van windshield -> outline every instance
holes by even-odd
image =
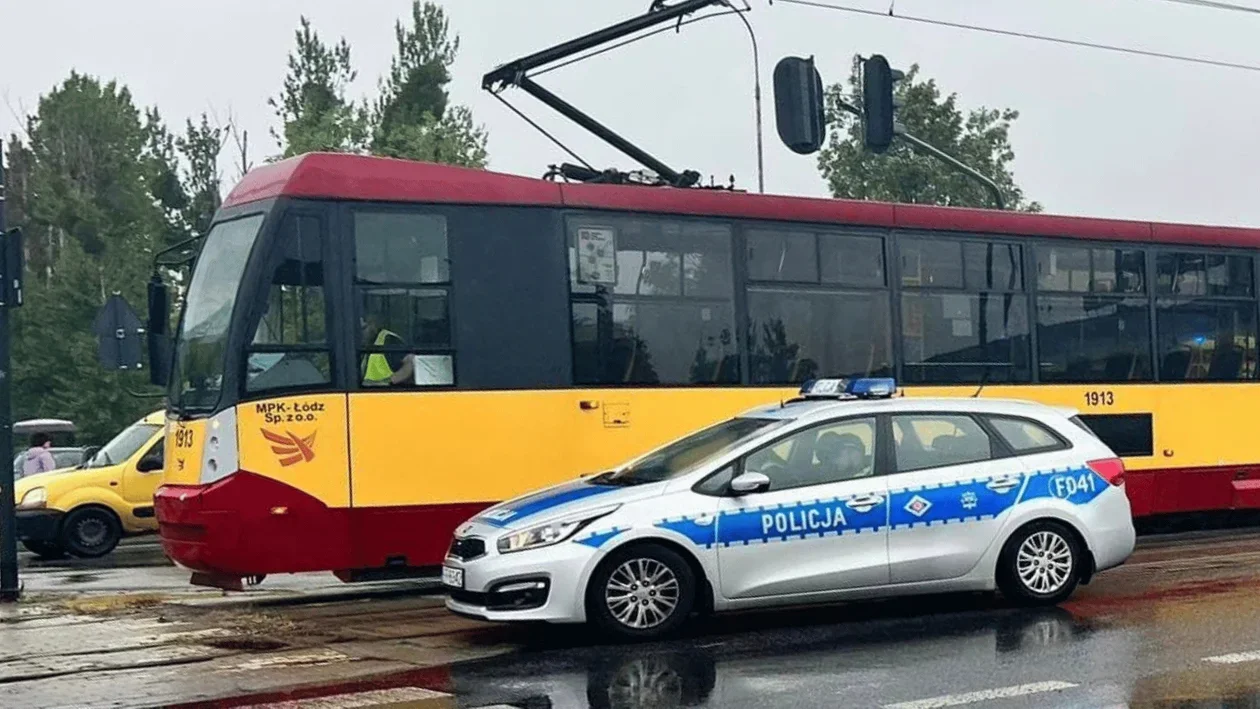
[[[88,468],[96,468],[112,466],[124,462],[130,458],[162,427],[158,424],[142,423],[136,423],[123,431],[98,451],[83,467]]]
[[[704,429],[655,450],[621,469],[602,474],[590,480],[596,484],[619,485],[635,485],[669,480],[685,474],[749,438],[788,423],[789,419],[733,418]]]

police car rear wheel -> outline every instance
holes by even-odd
[[[643,639],[660,637],[673,631],[687,619],[694,605],[696,581],[690,565],[674,551],[656,544],[643,544],[615,551],[597,568],[590,581],[587,591],[588,616],[603,630],[627,638]]]
[[[1007,542],[999,562],[998,585],[1004,596],[1018,603],[1029,605],[1050,605],[1060,602],[1070,596],[1079,582],[1081,553],[1076,537],[1061,523],[1050,521],[1039,521],[1024,527]]]

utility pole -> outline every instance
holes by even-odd
[[[5,262],[0,270],[0,295],[6,302],[0,304],[0,602],[14,602],[18,600],[20,589],[18,573],[16,515],[14,492],[15,478],[12,434],[9,308],[19,303],[7,302],[14,283],[20,283],[21,272],[12,272],[13,266],[21,267],[20,259],[15,265],[9,255],[13,253],[10,242],[19,240],[17,234],[6,232],[5,210],[6,202],[3,143],[0,141],[0,252]]]

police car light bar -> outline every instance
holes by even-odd
[[[896,381],[891,378],[860,378],[851,380],[839,378],[822,378],[805,382],[800,391],[800,396],[807,399],[816,398],[846,399],[851,398],[889,398],[896,392]]]
[[[888,398],[893,396],[896,391],[896,384],[894,378],[864,378],[852,380],[848,392],[860,398]]]

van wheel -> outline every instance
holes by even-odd
[[[34,540],[22,540],[22,545],[29,551],[37,556],[40,560],[55,560],[64,558],[66,554],[65,550],[55,542]]]
[[[999,559],[996,581],[1004,596],[1020,605],[1055,605],[1072,595],[1080,579],[1082,551],[1076,537],[1064,524],[1049,520],[1042,520],[1027,525],[1016,532],[1007,542]]]
[[[89,507],[72,511],[62,523],[61,544],[72,555],[82,558],[96,558],[106,555],[116,547],[122,536],[121,524],[113,513],[101,508]]]
[[[586,595],[588,617],[603,631],[625,639],[654,639],[670,634],[686,621],[694,606],[696,591],[696,579],[690,565],[674,551],[656,544],[640,544],[616,550],[597,567],[588,584]]]

